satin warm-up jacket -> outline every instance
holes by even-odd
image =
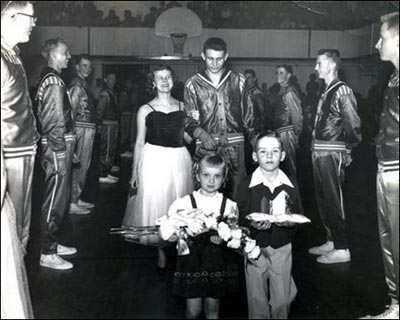
[[[384,95],[383,110],[381,117],[380,130],[376,140],[377,150],[377,159],[383,162],[391,162],[387,165],[396,166],[398,171],[399,163],[399,73],[396,69],[390,79]]]
[[[52,151],[56,152],[56,154],[64,153],[67,149],[65,135],[74,135],[74,126],[72,116],[72,111],[66,86],[59,73],[54,69],[50,67],[46,67],[42,74],[35,100],[36,106],[37,104],[38,125],[39,130],[42,135],[42,140],[46,142]]]
[[[245,78],[242,74],[235,73],[229,70],[225,70],[218,85],[215,86],[205,72],[198,73],[192,77],[186,82],[184,94],[185,106],[185,110],[190,120],[186,126],[186,131],[192,136],[195,129],[200,127],[210,134],[214,134],[222,136],[233,133],[244,133],[248,140],[253,140],[255,135],[254,120],[254,113],[253,106],[244,102]]]
[[[107,124],[109,120],[110,121],[118,121],[119,119],[117,100],[114,91],[108,88],[104,88],[101,92],[99,97],[99,101],[96,109],[97,119],[99,125]]]
[[[77,76],[72,79],[70,84],[69,89],[71,100],[71,105],[73,112],[75,124],[80,122],[85,123],[95,123],[96,121],[94,101],[92,94],[88,85],[87,81],[78,76]]]
[[[303,123],[303,118],[302,114],[301,101],[298,93],[295,87],[289,84],[285,85],[282,85],[278,94],[278,98],[276,102],[272,107],[273,121],[273,129],[278,131],[282,129],[289,128],[293,128],[295,134],[298,138],[301,134]]]
[[[331,82],[322,95],[320,99],[316,116],[313,134],[313,150],[349,150],[358,145],[361,141],[361,134],[360,130],[361,122],[357,112],[357,105],[355,97],[352,90],[343,82],[336,78]]]
[[[2,40],[1,45],[1,140],[5,151],[9,149],[14,149],[20,153],[22,147],[26,152],[26,148],[35,146],[40,137],[36,127],[36,123],[29,94],[26,74],[19,56],[19,51],[18,47],[10,48]]]

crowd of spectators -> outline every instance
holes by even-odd
[[[358,28],[375,22],[378,16],[393,11],[392,1],[331,1],[323,4],[315,2],[279,1],[275,2],[267,1],[192,1],[185,4],[187,8],[195,12],[201,18],[204,28],[237,28],[260,29],[329,29],[334,30]],[[114,9],[110,9],[107,15],[101,10],[95,6],[94,1],[36,1],[35,6],[39,18],[38,25],[96,26],[117,27],[153,27],[157,18],[161,13],[170,8],[185,6],[178,1],[160,1],[159,7],[153,7],[144,15],[140,12],[133,12],[129,10],[124,10],[123,17],[119,17]]]

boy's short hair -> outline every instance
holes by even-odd
[[[278,65],[276,68],[276,69],[281,68],[285,69],[288,73],[293,74],[293,69],[291,65],[285,64],[280,64],[282,65]]]
[[[198,163],[198,165],[196,169],[196,174],[199,174],[200,172],[202,162],[203,163],[213,167],[223,167],[224,177],[226,177],[228,173],[228,168],[226,163],[222,157],[220,155],[216,154],[209,154],[211,155],[206,155],[203,157],[201,159]]]
[[[225,54],[227,51],[227,45],[225,41],[220,38],[214,37],[207,40],[206,40],[203,46],[203,53],[206,54],[206,50],[211,49],[217,51],[224,51]]]
[[[87,60],[91,61],[91,58],[89,54],[81,54],[76,58],[75,63],[77,66],[81,61],[82,60]]]
[[[399,34],[399,12],[397,11],[381,16],[381,18],[380,19],[382,24],[385,23],[387,24],[387,30],[391,31],[392,32],[396,35],[398,36]]]
[[[254,70],[252,69],[248,69],[244,71],[244,74],[251,74],[254,79],[256,76],[256,74]]]
[[[63,43],[63,44],[67,45],[66,41],[63,39],[59,37],[57,38],[52,38],[45,41],[42,47],[42,49],[41,53],[45,60],[48,61],[50,57],[50,53],[57,48],[59,44]]]
[[[281,150],[283,150],[282,147],[282,142],[280,137],[276,132],[276,131],[269,130],[261,133],[257,136],[254,148],[254,152],[257,152],[258,146],[260,140],[266,137],[273,138],[277,139],[279,142]]]
[[[339,70],[341,66],[341,59],[340,52],[336,49],[319,49],[317,56],[324,55],[331,59],[336,65],[336,70]]]

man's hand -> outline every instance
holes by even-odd
[[[178,236],[175,234],[171,235],[171,237],[167,240],[170,242],[176,242],[178,240]]]
[[[213,243],[217,245],[221,244],[223,240],[221,238],[219,235],[213,235],[211,236],[210,237],[210,241]]]
[[[80,159],[76,153],[73,153],[72,163],[74,164],[78,164],[80,163]]]
[[[275,224],[279,227],[294,227],[296,223],[286,221],[284,222],[276,222]]]
[[[61,176],[65,176],[66,174],[66,158],[57,158],[57,164],[56,173]]]
[[[252,227],[259,230],[266,230],[270,228],[272,224],[268,221],[252,221],[251,224]]]
[[[351,150],[346,150],[344,163],[346,168],[347,167],[352,163],[352,161]]]
[[[205,149],[210,150],[216,150],[218,145],[217,143],[207,132],[203,131],[198,137],[202,143]]]

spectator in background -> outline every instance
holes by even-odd
[[[276,77],[281,89],[275,102],[272,106],[273,122],[273,127],[277,132],[281,140],[283,149],[287,155],[284,163],[286,172],[296,183],[297,181],[296,155],[299,145],[299,137],[302,131],[303,120],[300,96],[297,89],[292,83],[291,78],[293,74],[293,68],[289,65],[279,65],[276,69]]]
[[[104,24],[104,17],[103,19],[104,14],[102,10],[96,10],[95,15],[93,19],[93,25],[96,26],[103,26]]]
[[[313,73],[309,75],[310,81],[306,85],[306,95],[304,100],[303,109],[304,127],[303,125],[304,133],[308,137],[311,133],[313,126],[313,115],[315,114],[319,98],[320,84],[316,80],[317,76]]]
[[[109,12],[108,16],[105,17],[103,23],[104,26],[119,26],[120,23],[119,18],[116,14],[116,12],[114,9],[110,9]]]
[[[135,18],[135,17],[132,16],[132,14],[131,10],[125,10],[124,13],[124,19],[121,23],[120,26],[127,27],[134,27],[138,26],[138,24]]]
[[[121,157],[132,158],[133,154],[129,150],[131,144],[130,140],[131,132],[131,126],[134,106],[133,106],[130,98],[132,93],[133,84],[132,80],[128,78],[124,80],[123,88],[120,93],[118,101],[119,103],[120,125],[119,144],[119,152]]]
[[[75,148],[75,152],[80,161],[79,166],[72,167],[72,193],[69,214],[87,214],[91,212],[88,210],[94,208],[94,204],[82,200],[81,195],[85,186],[88,172],[92,157],[92,152],[96,129],[96,120],[94,100],[86,79],[88,78],[92,71],[92,65],[90,56],[83,54],[76,59],[76,74],[69,84],[69,90],[75,128],[76,139]]]
[[[93,88],[92,89],[92,94],[95,101],[95,105],[97,105],[100,94],[103,88],[103,84],[104,82],[102,78],[97,78],[95,82],[96,82],[96,86]]]
[[[112,169],[116,155],[118,142],[118,131],[119,125],[118,104],[116,95],[114,88],[116,81],[116,75],[112,72],[108,72],[104,80],[105,84],[100,94],[96,110],[97,114],[97,131],[100,143],[100,161],[99,165],[100,169],[100,173],[99,182],[105,184],[114,184],[118,182],[119,178],[112,175],[111,174]]]
[[[244,70],[244,75],[246,79],[246,89],[245,99],[247,99],[246,104],[252,104],[254,112],[254,116],[260,123],[260,129],[265,127],[265,115],[266,107],[263,98],[263,94],[260,88],[259,88],[257,79],[255,71],[251,69]]]
[[[244,95],[245,104],[253,109],[254,113],[254,122],[257,122],[256,126],[262,131],[267,128],[268,124],[266,122],[266,114],[267,112],[262,93],[261,89],[258,86],[257,79],[255,71],[251,69],[244,70],[244,75],[246,79],[246,89]],[[254,169],[252,155],[253,148],[249,143],[245,143],[245,154],[246,168],[248,175]]]
[[[157,8],[151,6],[150,11],[144,18],[144,19],[143,23],[144,27],[148,27],[153,28],[155,24],[155,22],[158,16],[158,12]]]

